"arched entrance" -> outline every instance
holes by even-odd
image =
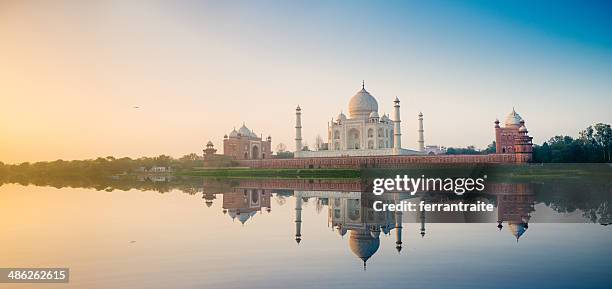
[[[252,147],[252,151],[251,155],[252,159],[259,159],[259,150],[258,146],[254,146]]]
[[[348,133],[347,148],[350,149],[360,149],[361,142],[361,138],[359,130],[355,128],[351,128]]]

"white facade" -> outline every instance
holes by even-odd
[[[421,152],[401,148],[401,141],[399,105],[400,101],[397,97],[394,101],[394,117],[393,121],[388,115],[379,116],[378,109],[378,104],[375,98],[362,86],[361,90],[356,93],[349,101],[349,118],[342,111],[328,126],[328,135],[327,150],[307,151],[297,149],[294,155],[299,158],[310,157],[368,156],[387,155],[417,155]],[[301,111],[298,106],[296,113],[296,149],[298,138],[301,144]]]

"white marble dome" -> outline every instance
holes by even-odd
[[[506,127],[511,126],[521,126],[521,121],[523,121],[522,117],[517,113],[515,112],[514,107],[512,111],[512,112],[508,114],[508,115],[505,120],[505,125]]]
[[[353,254],[365,262],[373,255],[374,255],[379,248],[380,244],[380,240],[370,235],[370,233],[363,230],[351,230],[349,238],[349,247]]]
[[[350,99],[349,104],[349,116],[352,118],[367,118],[370,114],[370,113],[374,111],[378,112],[378,104],[375,98],[368,92],[363,88],[358,92]]]

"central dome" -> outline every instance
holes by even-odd
[[[349,238],[349,247],[352,253],[365,262],[372,256],[376,253],[379,248],[380,244],[380,240],[378,238],[374,238],[370,233],[364,230],[351,230]]]
[[[349,104],[349,114],[350,118],[367,118],[371,112],[378,112],[378,104],[375,98],[368,92],[363,88],[358,92],[350,99]]]

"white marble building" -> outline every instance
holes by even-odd
[[[418,151],[401,148],[401,133],[400,102],[397,96],[394,101],[394,114],[392,119],[387,115],[380,116],[378,110],[378,101],[363,86],[349,101],[348,116],[341,112],[328,126],[328,141],[317,151],[311,151],[303,150],[301,132],[301,109],[298,105],[296,112],[296,144],[295,157],[301,158],[306,157],[324,157],[357,156],[396,155],[419,155],[424,153]]]

